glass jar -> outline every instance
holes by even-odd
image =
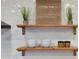
[[[65,47],[68,48],[70,47],[70,41],[65,41]]]
[[[58,46],[59,48],[63,48],[64,46],[64,42],[62,41],[58,41]]]

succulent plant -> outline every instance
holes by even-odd
[[[22,7],[21,10],[20,10],[24,21],[28,21],[30,12],[28,7],[26,10],[26,7]]]
[[[67,17],[70,22],[72,19],[72,10],[69,6],[68,8]]]
[[[73,15],[72,8],[69,6],[67,9],[67,15],[68,23],[71,23],[72,25],[73,21],[72,18],[73,20]]]

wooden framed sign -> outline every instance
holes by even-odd
[[[48,25],[53,24],[60,24],[61,22],[61,0],[36,0],[36,24],[50,24]]]

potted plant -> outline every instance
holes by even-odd
[[[28,7],[26,10],[26,7],[22,7],[21,9],[21,13],[23,18],[23,24],[28,24],[29,16],[30,12]]]
[[[73,24],[73,18],[72,11],[72,7],[68,6],[67,10],[67,14],[68,24]]]

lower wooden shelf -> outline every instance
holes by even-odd
[[[54,47],[52,48],[41,48],[43,47],[31,48],[22,47],[15,49],[19,52],[22,52],[22,56],[25,56],[25,52],[27,51],[31,51],[36,50],[34,51],[38,50],[42,51],[40,50],[61,50],[66,51],[64,50],[71,51],[72,51],[74,56],[76,56],[76,51],[78,51],[78,48],[75,47],[65,48]]]

